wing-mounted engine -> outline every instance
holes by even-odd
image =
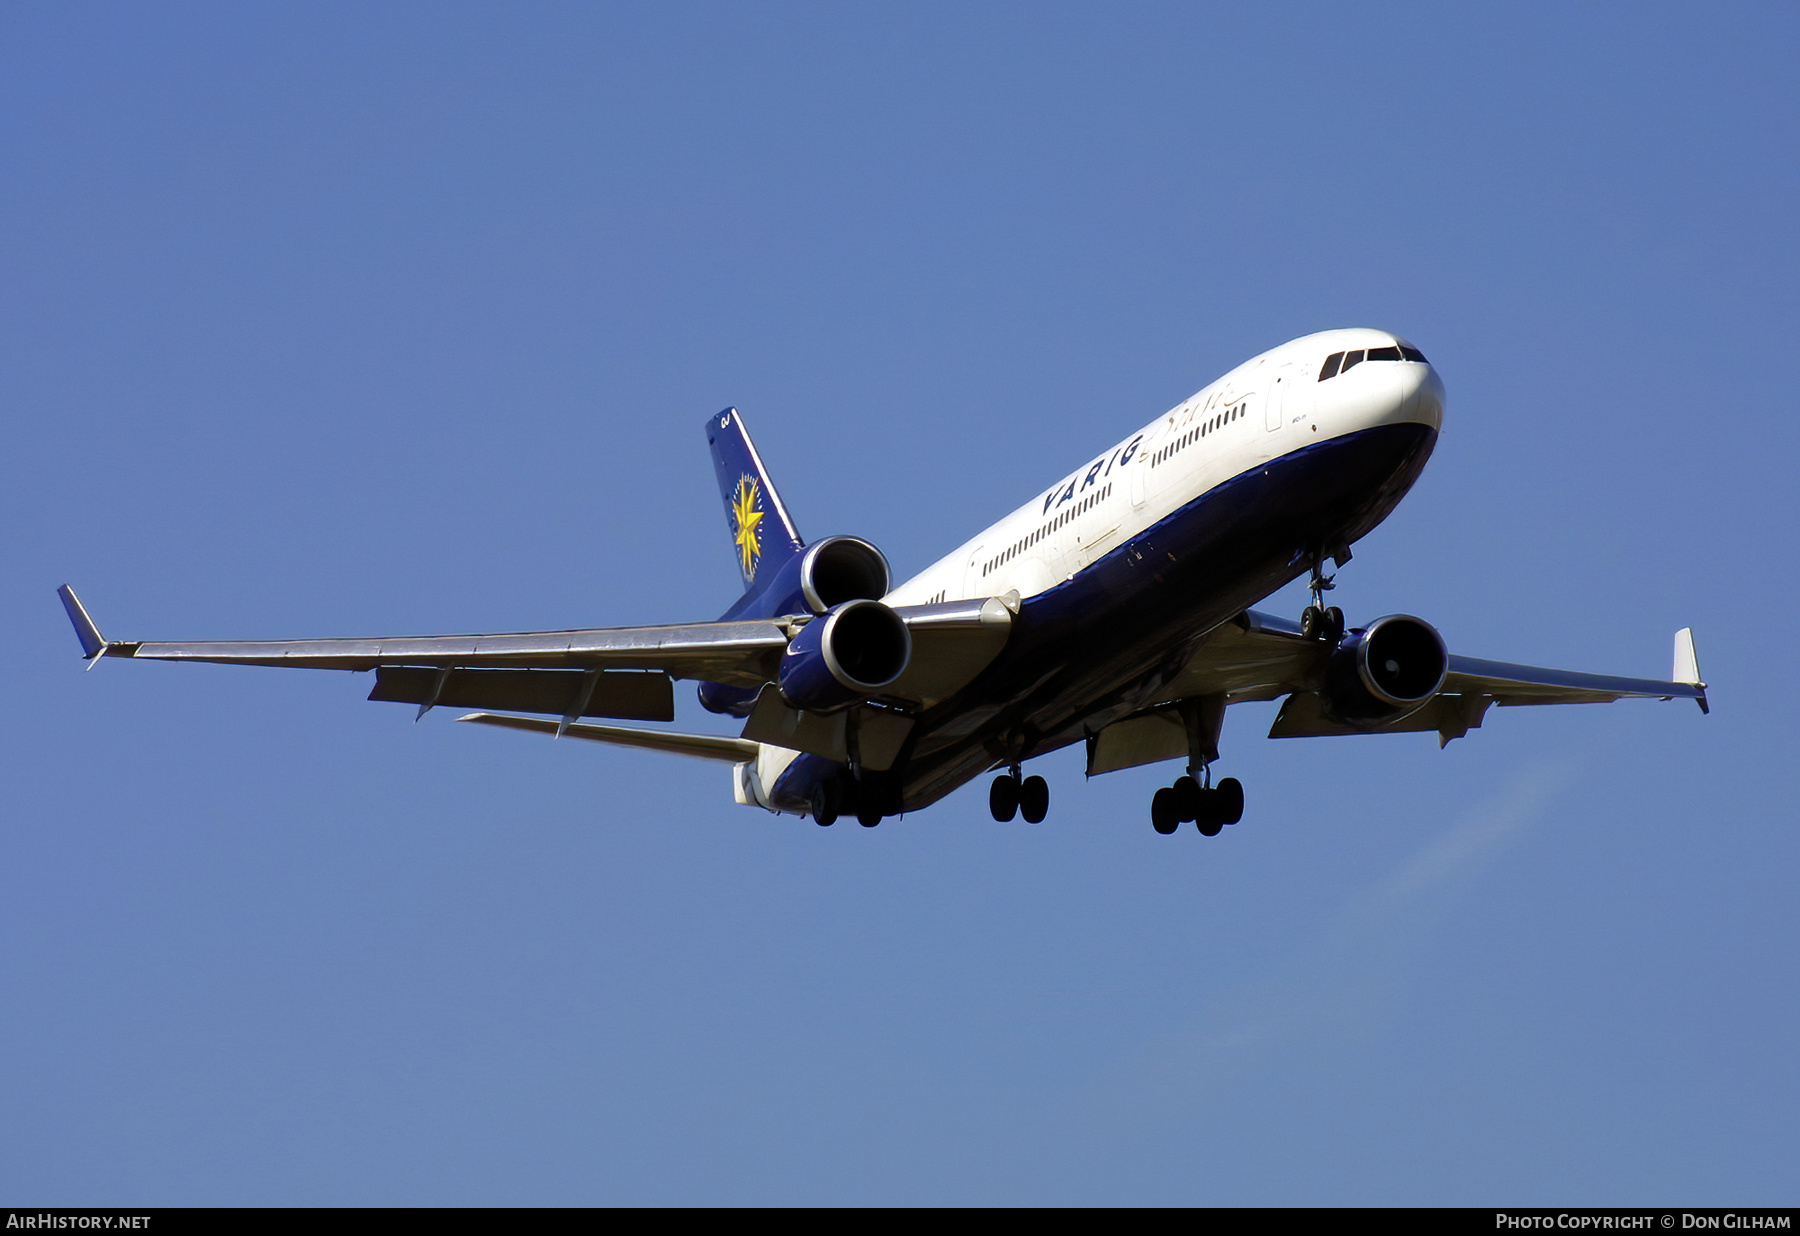
[[[1453,737],[1480,723],[1480,715],[1440,716],[1443,700],[1434,710],[1432,706],[1446,682],[1450,659],[1440,635],[1429,623],[1409,615],[1387,615],[1345,635],[1327,657],[1320,685],[1310,691],[1296,691],[1286,699],[1269,734],[1273,738],[1427,729],[1454,730]]]
[[[1376,728],[1401,719],[1429,702],[1444,684],[1450,657],[1438,632],[1423,620],[1407,615],[1387,615],[1345,635],[1330,655],[1319,697],[1326,717],[1356,727]]]
[[[835,606],[828,613],[808,623],[790,642],[782,658],[778,682],[782,697],[793,707],[812,712],[831,712],[870,698],[898,679],[911,661],[912,641],[906,622],[893,609],[874,599],[852,599]]]

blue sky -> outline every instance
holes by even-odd
[[[1790,6],[1125,6],[35,5],[0,11],[0,630],[15,653],[0,734],[0,1194],[10,1203],[1766,1203],[1792,1202],[1800,1156],[1793,787],[1796,578],[1796,14]],[[1239,361],[1296,335],[1346,324],[1398,329],[1436,362],[1450,392],[1446,431],[1421,483],[1339,577],[1350,618],[1417,612],[1466,654],[1626,674],[1665,673],[1673,630],[1692,625],[1714,703],[1505,711],[1441,753],[1430,736],[1266,742],[1272,707],[1233,709],[1222,767],[1247,785],[1247,821],[1218,839],[1152,833],[1146,803],[1167,768],[1083,780],[1074,752],[1038,761],[1055,794],[1045,826],[994,825],[978,789],[872,831],[738,809],[720,767],[468,727],[365,701],[366,677],[112,662],[85,676],[52,589],[70,580],[114,638],[203,638],[521,629],[711,618],[734,598],[734,569],[700,425],[723,405],[742,408],[804,534],[868,536],[907,574]],[[681,691],[683,724],[720,728]]]

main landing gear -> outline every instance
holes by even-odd
[[[1224,778],[1215,786],[1202,785],[1193,775],[1183,775],[1171,786],[1157,790],[1152,800],[1152,824],[1158,833],[1166,835],[1176,832],[1181,823],[1193,821],[1202,835],[1215,836],[1227,825],[1236,824],[1241,820],[1244,807],[1244,792],[1237,778]]]
[[[875,791],[865,783],[863,788],[852,796],[851,804],[845,804],[844,782],[839,777],[819,782],[813,789],[810,800],[810,816],[821,827],[830,827],[848,810],[864,828],[877,827],[887,813]]]
[[[1044,778],[1035,775],[1021,780],[1016,764],[1007,772],[995,778],[990,787],[989,805],[991,814],[996,821],[1005,822],[1012,820],[1017,813],[1029,824],[1039,824],[1047,815],[1049,803],[1049,788]]]
[[[812,791],[810,813],[815,823],[822,827],[830,827],[839,817],[841,809],[841,791],[836,779],[819,782]]]
[[[1237,778],[1226,778],[1214,785],[1211,780],[1211,765],[1219,758],[1218,741],[1227,701],[1223,694],[1179,701],[1178,708],[1187,732],[1189,755],[1188,771],[1171,786],[1156,790],[1151,803],[1152,825],[1159,834],[1173,834],[1183,822],[1193,821],[1202,835],[1216,836],[1225,826],[1238,823],[1244,811],[1244,792]]]

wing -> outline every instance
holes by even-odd
[[[1359,729],[1326,716],[1316,693],[1296,693],[1288,698],[1269,733],[1272,738],[1391,732],[1438,732],[1441,746],[1481,725],[1489,707],[1615,702],[1621,699],[1693,699],[1704,714],[1708,709],[1704,683],[1700,680],[1691,629],[1684,628],[1676,634],[1670,681],[1593,674],[1450,655],[1446,678],[1437,695],[1416,711],[1389,723]]]
[[[673,718],[671,679],[705,680],[756,689],[775,681],[788,640],[811,615],[761,620],[502,634],[269,641],[107,641],[68,584],[58,590],[90,666],[103,656],[296,668],[378,671],[371,699],[419,704],[421,713],[437,704],[562,715],[564,728],[581,715],[667,721]],[[896,608],[915,640],[912,664],[881,698],[906,709],[929,706],[969,681],[997,655],[1010,630],[1011,610],[997,599]]]
[[[672,679],[693,677],[755,688],[775,677],[790,631],[782,621],[750,621],[482,635],[269,641],[107,641],[72,590],[66,585],[58,589],[91,667],[102,656],[298,668],[378,671],[370,699],[419,704],[422,713],[437,704],[562,714],[564,727],[582,715],[666,721],[673,718]]]
[[[1169,702],[1112,723],[1089,740],[1089,775],[1189,755],[1185,726],[1176,700],[1223,696],[1227,704],[1287,697],[1268,735],[1275,738],[1402,732],[1437,732],[1442,745],[1480,726],[1488,707],[1611,702],[1625,698],[1694,699],[1705,712],[1707,703],[1690,628],[1677,632],[1671,680],[1629,678],[1537,667],[1452,655],[1442,688],[1427,704],[1392,722],[1357,726],[1328,717],[1319,692],[1330,650],[1326,644],[1303,638],[1298,625],[1275,616],[1249,611],[1211,633],[1168,686]]]
[[[106,644],[101,655],[142,659],[321,669],[362,670],[391,666],[545,669],[550,668],[659,670],[673,677],[696,678],[752,686],[768,681],[788,638],[776,622],[755,621],[503,634],[240,642],[115,642]]]

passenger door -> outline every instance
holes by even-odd
[[[967,563],[963,596],[967,598],[990,595],[981,590],[984,585],[981,573],[982,557],[985,550],[985,545],[976,547]]]
[[[1294,381],[1297,366],[1291,362],[1280,365],[1270,384],[1265,400],[1265,428],[1268,433],[1278,431],[1283,423],[1289,390]]]

